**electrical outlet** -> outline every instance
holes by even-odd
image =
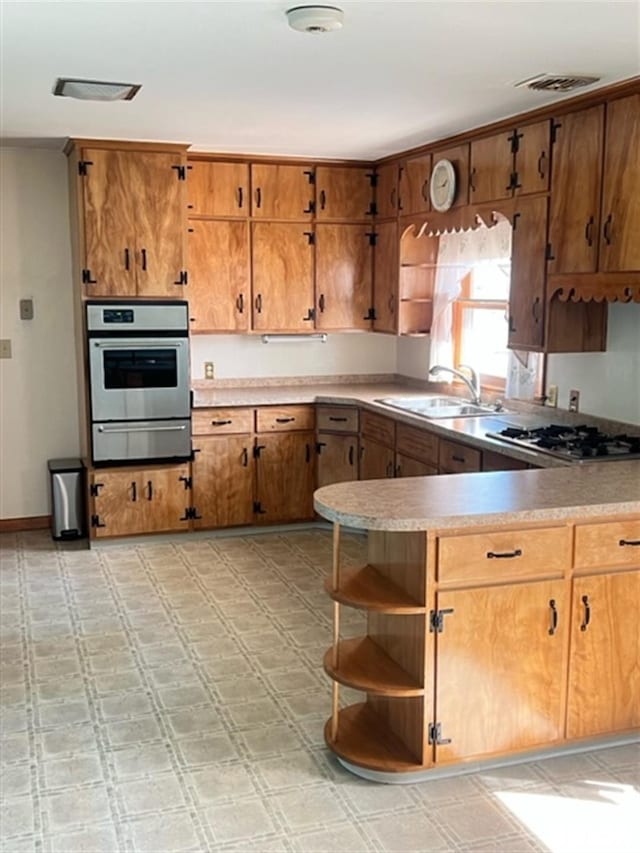
[[[2,339],[0,342],[0,358],[12,359],[12,348],[10,339]]]
[[[204,375],[205,379],[214,379],[214,363],[209,361],[204,363]]]
[[[546,405],[549,407],[557,407],[558,399],[558,385],[549,385],[547,392],[547,396]]]
[[[569,393],[569,412],[578,412],[579,408],[580,392],[577,390],[572,389]]]
[[[20,319],[25,320],[32,320],[34,317],[34,308],[32,299],[20,299],[19,305]]]

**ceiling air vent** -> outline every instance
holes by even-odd
[[[516,88],[522,87],[537,91],[548,91],[565,93],[581,87],[590,85],[600,80],[599,77],[587,75],[562,75],[543,73],[527,79],[515,84]]]
[[[85,100],[103,101],[132,100],[141,88],[141,84],[133,84],[70,78],[58,78],[53,90],[54,95]]]

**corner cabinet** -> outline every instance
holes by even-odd
[[[123,146],[72,141],[68,147],[72,184],[72,215],[78,235],[74,260],[79,266],[78,274],[84,295],[91,297],[163,297],[184,298],[188,278],[185,260],[186,222],[185,180],[186,176],[186,148],[170,145],[168,151],[152,144]]]

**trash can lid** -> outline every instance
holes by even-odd
[[[82,470],[84,467],[82,460],[78,458],[61,458],[59,459],[54,459],[48,460],[48,467],[49,471],[54,472],[77,471]]]

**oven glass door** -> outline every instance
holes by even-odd
[[[109,339],[93,338],[89,340],[90,358],[92,419],[96,421],[161,418],[189,418],[188,338],[166,338],[154,340],[142,338],[133,339],[113,338]]]

